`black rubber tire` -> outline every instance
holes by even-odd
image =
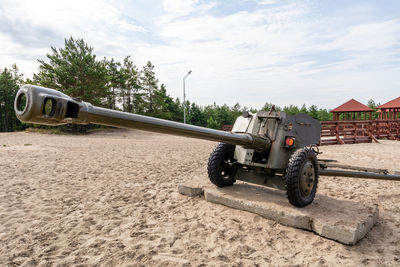
[[[314,151],[308,148],[304,148],[296,151],[291,157],[288,164],[285,174],[286,190],[286,194],[288,199],[291,204],[297,207],[303,207],[309,205],[314,199],[316,193],[318,181],[318,167],[317,158]],[[300,186],[300,182],[301,172],[303,168],[307,162],[312,162],[314,174],[313,185],[308,196],[303,196],[301,192]]]
[[[214,184],[219,187],[223,187],[231,185],[235,182],[234,176],[236,171],[236,167],[234,163],[234,157],[235,145],[227,144],[223,143],[219,143],[215,148],[211,154],[208,161],[208,174],[210,181]],[[230,161],[232,164],[227,165],[226,161]]]

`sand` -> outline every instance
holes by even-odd
[[[215,143],[199,140],[129,130],[111,130],[84,136],[54,135],[21,132],[20,133],[0,133],[0,266],[14,265],[33,266],[69,266],[74,265],[109,266],[234,266],[297,265],[400,265],[400,182],[321,177],[317,193],[339,199],[379,205],[380,215],[378,224],[356,246],[347,246],[321,237],[311,232],[287,227],[253,214],[210,203],[199,197],[190,198],[177,193],[177,184],[205,176],[207,159]],[[381,144],[363,144],[322,147],[322,158],[338,159],[341,163],[395,170],[400,170],[399,154],[400,141],[382,141]]]

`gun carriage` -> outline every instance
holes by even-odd
[[[287,198],[291,204],[297,207],[304,207],[312,202],[316,193],[319,176],[337,176],[357,178],[392,180],[400,181],[400,174],[391,174],[386,170],[340,165],[331,160],[317,159],[321,130],[320,122],[305,114],[290,115],[280,111],[260,111],[254,114],[245,112],[237,118],[231,132],[227,132],[134,114],[117,111],[94,106],[89,103],[73,98],[53,89],[30,85],[24,85],[17,93],[14,105],[16,115],[21,121],[45,125],[82,124],[86,125],[90,123],[123,128],[130,128],[161,133],[170,134],[219,142],[210,156],[208,163],[208,174],[210,181],[218,187],[230,186],[237,180],[263,185],[286,191]]]

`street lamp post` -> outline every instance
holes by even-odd
[[[192,71],[191,70],[187,73],[188,74],[184,76],[183,81],[183,97],[184,113],[184,122],[186,125],[186,102],[185,87],[185,81],[186,77],[190,75]]]

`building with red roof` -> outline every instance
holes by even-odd
[[[382,120],[388,119],[391,120],[397,120],[399,119],[400,111],[400,97],[398,97],[384,104],[377,107],[379,110],[378,109],[379,115],[379,119]]]
[[[350,99],[350,100],[330,111],[333,113],[333,120],[337,121],[341,119],[346,120],[354,120],[367,119],[369,113],[369,119],[372,119],[372,115],[373,109],[365,105],[354,99]]]

